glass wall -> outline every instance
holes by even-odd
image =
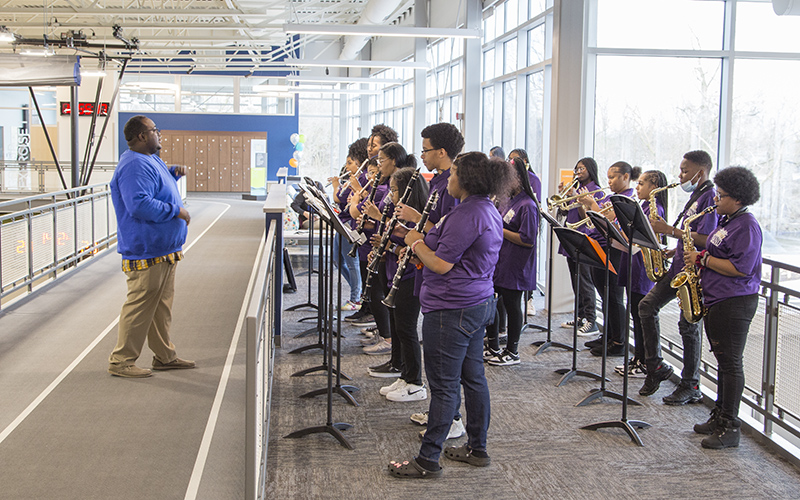
[[[764,252],[791,263],[797,259],[791,249],[799,236],[796,203],[800,173],[796,159],[800,145],[797,112],[800,100],[793,83],[800,74],[800,41],[796,35],[800,27],[800,17],[775,16],[770,2],[735,0],[593,0],[589,7],[596,16],[596,40],[589,40],[590,68],[597,68],[586,76],[593,83],[594,106],[586,109],[587,122],[593,127],[592,153],[603,171],[616,160],[663,171],[674,182],[683,153],[696,149],[707,150],[715,160],[715,170],[736,164],[752,169],[761,181],[761,200],[753,209],[766,234]],[[674,216],[687,198],[683,192],[671,191],[670,213]],[[659,22],[642,22],[656,18]],[[736,30],[726,31],[726,25]]]

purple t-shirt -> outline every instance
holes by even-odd
[[[579,208],[577,207],[569,210],[567,213],[566,219],[564,224],[571,223],[575,223],[583,219],[580,214]],[[586,188],[589,192],[601,189],[595,182],[590,180],[580,188]],[[600,192],[593,195],[592,196],[600,203],[604,196],[603,192]],[[578,228],[577,230],[586,234],[589,234],[589,229],[585,223],[584,225]],[[558,253],[562,255],[567,256],[566,252],[560,244],[559,245]]]
[[[601,248],[605,249],[607,243],[605,238],[596,228],[592,227],[587,230],[586,233],[589,236],[593,238],[600,244]],[[633,193],[633,188],[629,188],[619,193],[614,193],[612,194],[620,195],[628,197],[632,197]],[[598,203],[601,211],[604,207],[604,204],[610,201],[611,194],[603,197]],[[622,283],[621,281],[618,283]]]
[[[720,225],[709,234],[707,241],[707,251],[713,257],[730,260],[738,271],[746,275],[742,277],[729,277],[707,268],[701,270],[700,275],[705,305],[710,306],[729,298],[750,295],[758,292],[761,280],[762,255],[761,251],[762,241],[762,231],[753,214],[747,212],[734,218],[727,223],[723,219]]]
[[[421,311],[425,313],[437,310],[461,309],[477,305],[493,296],[494,290],[492,278],[503,239],[501,216],[487,196],[470,196],[445,215],[425,237],[425,245],[434,250],[435,255],[446,262],[454,264],[451,270],[441,276],[426,267],[422,270],[424,279],[420,295]]]
[[[536,196],[538,201],[541,202],[541,191],[542,193],[541,185],[541,181],[535,173],[529,170],[528,173],[529,178],[531,187],[533,192]]]
[[[694,215],[700,212],[706,208],[715,204],[714,199],[716,194],[714,188],[710,188],[699,197],[690,207],[686,212],[680,222],[678,227],[682,232],[685,219]],[[700,218],[695,220],[690,226],[692,231],[699,234],[708,235],[717,227],[718,221],[718,216],[715,210]],[[673,279],[678,273],[682,271],[684,266],[683,257],[683,239],[678,240],[677,250],[672,260],[672,264],[668,276],[663,279]],[[701,250],[704,248],[695,244],[696,250]]]
[[[377,227],[371,229],[367,229],[365,228],[363,232],[367,239],[365,243],[360,246],[358,250],[359,259],[363,261],[367,260],[369,254],[372,249],[371,237],[375,234]],[[389,183],[378,184],[376,188],[376,195],[374,199],[375,205],[381,210],[385,207],[385,199],[389,191]],[[357,206],[361,212],[368,198],[364,198]],[[374,221],[376,227],[379,221],[379,220]]]
[[[348,204],[347,199],[352,192],[351,188],[347,187],[343,189],[344,184],[342,184],[337,191],[337,196],[339,199],[338,206],[340,210],[339,217],[343,224],[347,225],[351,228],[355,227],[354,226],[354,220],[346,208]]]
[[[642,252],[637,252],[632,259],[631,292],[642,295],[646,295],[652,288],[654,284],[647,276],[643,258]],[[624,252],[618,269],[618,283],[623,286],[627,286],[628,272],[628,254]],[[642,208],[645,215],[649,217],[651,210],[649,200],[645,200],[642,204]],[[658,215],[663,218],[664,214],[664,207],[657,201]]]
[[[497,265],[494,272],[494,285],[508,289],[525,291],[535,289],[536,285],[535,247],[524,247],[516,244],[504,238],[502,244]],[[537,240],[539,224],[539,215],[533,200],[523,191],[511,199],[503,214],[503,228],[519,234],[521,239],[525,243],[535,245]]]
[[[447,190],[447,186],[450,175],[450,168],[440,173],[435,174],[429,183],[429,191],[431,195],[435,191],[439,193],[439,198],[437,204],[429,214],[428,220],[435,224],[451,211],[454,207],[458,205],[459,200],[451,196]],[[421,269],[417,271],[415,284],[414,295],[419,297],[423,281],[423,273]]]

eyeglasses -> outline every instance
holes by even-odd
[[[423,155],[431,151],[432,151],[439,149],[443,149],[441,148],[435,148],[425,149],[423,148],[420,155]]]
[[[717,200],[720,200],[727,197],[731,197],[731,195],[725,194],[721,194],[717,193],[714,198]]]

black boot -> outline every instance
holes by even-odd
[[[716,430],[720,416],[720,408],[716,406],[710,411],[710,416],[707,422],[694,425],[694,432],[699,434],[710,435],[714,434],[715,429]]]
[[[740,438],[741,421],[737,419],[729,419],[720,417],[716,428],[713,435],[707,437],[702,440],[701,444],[703,448],[716,449],[721,449],[739,446]]]

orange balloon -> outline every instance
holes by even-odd
[[[297,168],[298,164],[298,161],[295,159],[293,158],[289,160],[289,164],[294,168]]]

